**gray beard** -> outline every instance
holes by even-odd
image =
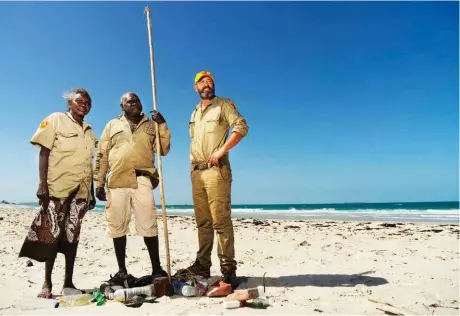
[[[201,99],[206,100],[210,100],[215,96],[214,93],[215,92],[210,91],[212,92],[204,92],[204,91],[200,93],[200,95]]]

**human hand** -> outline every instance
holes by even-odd
[[[90,201],[88,210],[91,210],[95,208],[96,204],[96,200],[93,196],[91,200],[92,201]]]
[[[222,147],[220,149],[213,153],[209,159],[208,160],[208,165],[209,167],[216,166],[219,164],[219,161],[221,157],[225,154],[225,152]]]
[[[36,195],[39,200],[39,205],[43,205],[45,209],[48,206],[49,202],[49,191],[48,186],[46,182],[41,182],[38,187]]]
[[[100,201],[104,201],[108,200],[106,198],[106,193],[104,187],[99,187],[101,188],[96,188],[96,196]]]
[[[159,124],[159,125],[166,122],[164,118],[161,113],[155,110],[149,112],[152,113],[152,120]]]

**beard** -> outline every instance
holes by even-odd
[[[201,98],[201,99],[206,100],[210,100],[215,97],[215,92],[214,88],[208,87],[206,87],[198,91]]]

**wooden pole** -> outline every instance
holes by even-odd
[[[164,194],[163,179],[162,170],[161,153],[161,149],[158,123],[155,123],[156,127],[156,143],[158,162],[159,183],[160,189],[160,194],[162,209],[162,216],[164,231],[164,238],[166,254],[167,266],[167,271],[169,278],[170,283],[171,281],[171,268],[170,264],[169,243],[168,229],[167,225],[166,210]],[[153,104],[153,109],[157,111],[157,103],[156,92],[155,79],[154,58],[152,38],[150,9],[146,6],[145,11],[147,15],[147,23],[149,39],[150,55],[151,78],[152,82]]]

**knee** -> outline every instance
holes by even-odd
[[[222,233],[227,232],[233,228],[231,218],[227,218],[225,217],[221,218],[217,217],[214,222],[213,225],[214,230],[219,234]]]
[[[211,230],[213,226],[212,219],[204,218],[206,219],[201,219],[196,221],[196,227],[199,229],[206,228],[210,228]]]

